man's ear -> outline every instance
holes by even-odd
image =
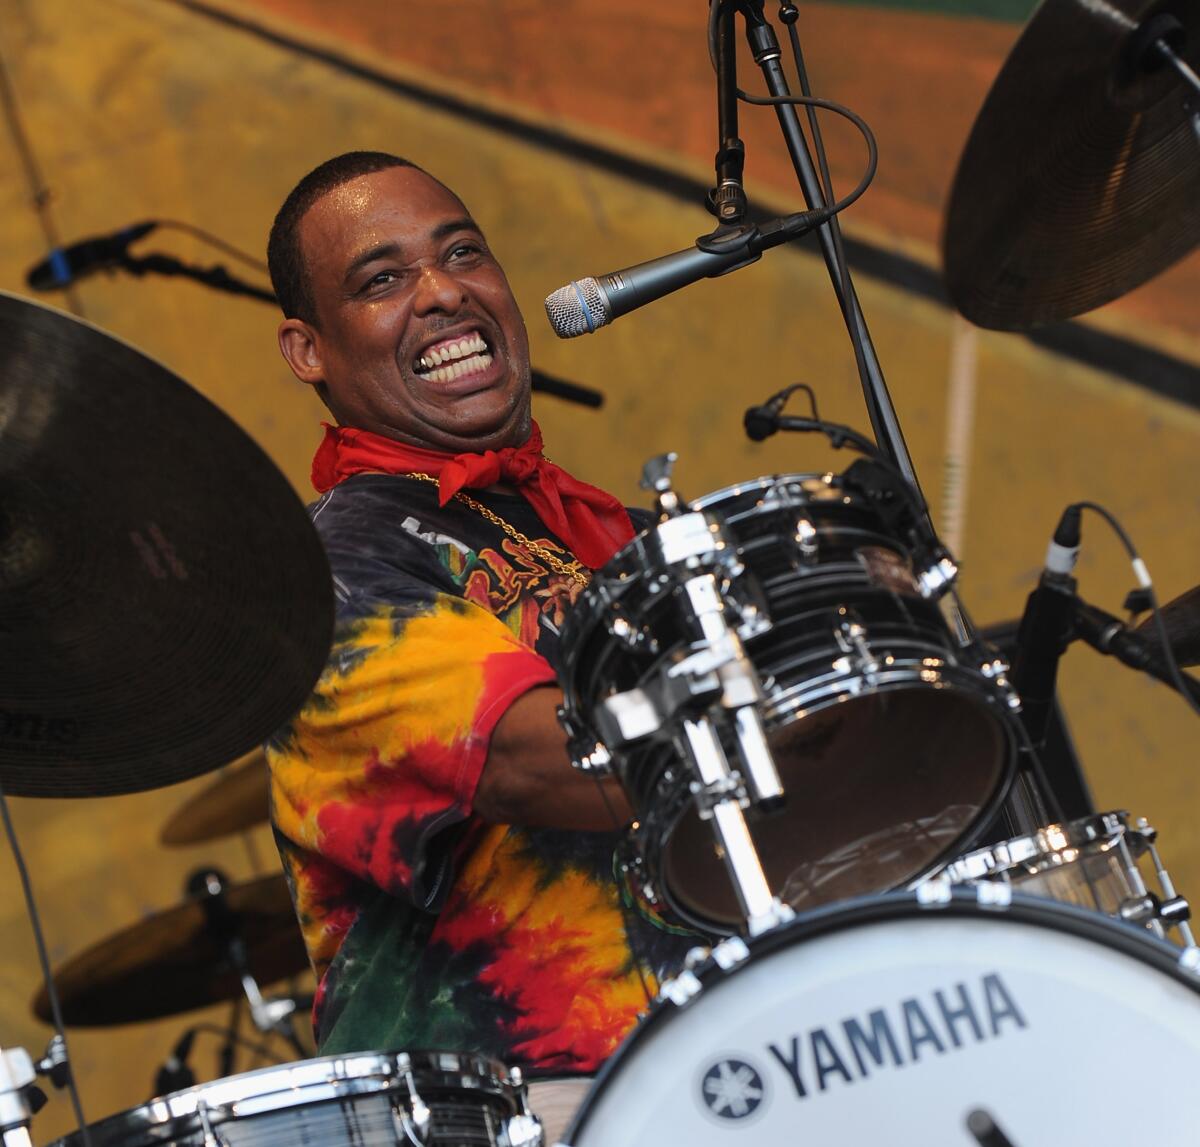
[[[323,365],[316,331],[307,323],[298,318],[286,318],[278,327],[278,340],[281,352],[294,374],[301,382],[316,386],[324,381]]]

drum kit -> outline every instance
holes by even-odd
[[[658,518],[596,573],[562,628],[562,720],[575,767],[619,780],[636,815],[618,870],[653,910],[706,936],[591,1085],[559,1142],[565,1147],[788,1142],[1034,1145],[1154,1133],[1160,1143],[1194,1142],[1193,1072],[1200,1061],[1200,953],[1148,822],[1088,807],[1075,762],[1047,768],[1048,720],[1035,703],[1073,636],[1153,671],[1195,701],[1200,687],[1173,664],[1200,664],[1200,590],[1190,591],[1133,629],[1077,600],[1070,574],[1079,518],[1067,516],[1017,638],[1014,663],[973,626],[957,593],[955,563],[934,534],[870,347],[857,346],[878,446],[834,423],[783,416],[786,393],[747,413],[751,434],[816,429],[867,454],[841,472],[760,477],[688,502],[673,486],[670,455],[645,466]],[[243,432],[176,377],[100,331],[12,296],[0,296],[0,549],[5,677],[0,705],[0,785],[12,795],[97,796],[157,788],[243,758],[164,826],[164,844],[198,843],[266,821],[265,769],[255,747],[302,705],[329,653],[333,610],[328,568],[309,521],[282,477]],[[999,75],[965,151],[949,207],[945,260],[952,299],[975,323],[1012,329],[1080,313],[1150,277],[1200,240],[1200,43],[1195,12],[1179,4],[1043,2]],[[301,1059],[172,1091],[67,1136],[58,1147],[233,1147],[297,1142],[535,1147],[552,1141],[522,1072],[461,1049],[407,1049],[311,1058],[292,1027],[299,999],[259,991],[304,967],[288,892],[277,875],[233,886],[209,868],[194,875],[186,902],[112,936],[47,976],[34,1010],[60,1027],[138,1021],[244,996],[259,1030],[285,1034]],[[37,1065],[23,1049],[0,1051],[0,1129],[6,1147],[29,1145],[38,1073],[69,1084],[61,1038]],[[735,10],[744,17],[782,122],[790,115],[758,2],[715,0],[713,22],[726,51]],[[831,219],[822,232],[835,287],[860,340],[866,333]],[[714,213],[736,223],[730,147],[723,147]],[[810,161],[793,154],[810,203],[826,202]],[[737,135],[723,100],[722,145]],[[792,4],[780,6],[798,55]]]

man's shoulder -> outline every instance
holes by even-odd
[[[336,578],[359,589],[383,576],[386,581],[400,575],[453,591],[456,587],[446,571],[468,559],[472,547],[437,503],[436,489],[390,475],[366,474],[345,480],[308,508]]]

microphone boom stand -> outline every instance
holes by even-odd
[[[837,217],[831,217],[817,228],[817,236],[856,356],[867,409],[879,447],[914,487],[920,489],[914,469],[851,278],[849,268],[840,252],[840,225]],[[791,94],[781,63],[781,49],[773,28],[765,18],[763,0],[726,0],[736,4],[745,18],[747,39],[755,62],[762,71],[769,91],[774,98],[789,98]],[[828,205],[794,104],[775,104],[777,117],[805,200],[810,209],[818,210]]]

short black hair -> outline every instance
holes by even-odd
[[[315,202],[331,191],[355,178],[396,167],[409,167],[424,170],[408,159],[380,151],[352,151],[327,160],[305,175],[289,194],[276,216],[270,232],[267,251],[269,272],[274,290],[285,317],[294,318],[316,325],[315,304],[299,238],[299,230],[302,219]]]

